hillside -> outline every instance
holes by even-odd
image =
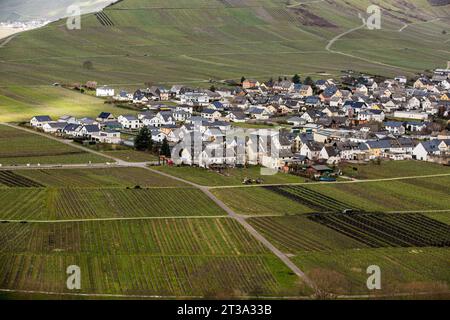
[[[89,14],[82,17],[82,30],[68,31],[63,20],[40,29],[20,34],[0,49],[0,85],[41,85],[55,82],[96,80],[100,83],[132,87],[151,81],[159,83],[196,83],[212,79],[239,79],[242,75],[264,79],[273,76],[297,73],[316,75],[321,72],[337,75],[341,70],[350,69],[385,75],[405,74],[411,75],[422,70],[445,66],[450,54],[450,5],[433,6],[426,0],[405,1],[401,0],[321,0],[302,3],[291,0],[124,0],[106,8],[100,15]],[[347,34],[345,32],[362,24],[357,14],[367,16],[366,9],[372,3],[380,4],[383,14],[382,29],[372,31],[362,27]],[[89,70],[83,67],[84,61],[92,61],[94,68]]]
[[[78,0],[0,0],[0,21],[24,21],[36,19],[54,20],[63,17],[67,15],[67,8],[71,5],[77,4],[81,6],[82,12],[86,13],[89,12],[93,12],[99,10],[115,0],[92,0],[88,1]]]

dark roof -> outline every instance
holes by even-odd
[[[50,116],[45,115],[43,116],[35,116],[34,118],[39,122],[45,122],[52,121],[52,118],[51,120]]]
[[[110,117],[111,115],[112,117],[112,114],[108,112],[101,112],[98,117],[98,118],[102,119],[106,119]]]

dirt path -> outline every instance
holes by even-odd
[[[407,28],[410,26],[414,25],[418,25],[434,22],[441,20],[441,18],[437,18],[430,20],[426,21],[411,23],[410,24],[404,23],[404,26],[401,27],[398,31],[398,32],[402,32]]]
[[[264,187],[271,186],[292,186],[313,185],[317,185],[321,184],[326,185],[340,184],[363,183],[378,182],[391,181],[402,180],[415,179],[426,178],[441,177],[450,176],[450,173],[445,173],[441,174],[425,175],[410,176],[402,177],[384,178],[374,179],[358,180],[354,179],[347,181],[325,182],[313,182],[291,183],[267,184],[245,185],[218,186],[211,186],[207,189],[220,189],[241,188]]]
[[[18,35],[16,34],[13,35],[8,37],[4,39],[2,43],[0,43],[0,48],[3,48],[4,47],[12,40]]]
[[[310,0],[312,1],[302,2],[300,2],[293,4],[285,6],[288,8],[295,8],[300,6],[305,5],[311,4],[324,2],[326,0]]]
[[[343,37],[351,33],[364,28],[366,27],[365,22],[364,24],[346,31],[338,35],[332,39],[330,40],[325,49],[329,52],[335,54],[337,54],[345,56],[363,61],[372,64],[383,66],[385,67],[398,69],[404,71],[414,72],[414,70],[385,63],[365,58],[341,51],[333,50],[332,47],[335,43],[337,41]]]

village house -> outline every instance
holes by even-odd
[[[121,136],[120,132],[114,131],[107,130],[103,131],[93,132],[91,135],[91,139],[98,142],[102,143],[113,144],[119,144],[121,141]]]
[[[101,122],[114,121],[117,119],[111,113],[107,112],[101,112],[96,119],[96,121]]]
[[[96,90],[96,96],[99,97],[113,97],[114,95],[114,89],[105,85],[106,86],[98,87]]]
[[[206,93],[194,92],[188,92],[186,93],[181,95],[180,99],[181,103],[182,104],[186,104],[192,106],[207,106],[209,103],[209,98],[207,94]]]
[[[120,115],[117,120],[122,126],[122,128],[130,130],[135,130],[140,129],[143,125],[137,117],[133,115]]]
[[[217,110],[213,109],[206,108],[208,109],[204,109],[201,113],[201,117],[206,118],[204,119],[215,120],[221,118],[222,114]]]
[[[51,117],[46,115],[44,116],[35,116],[30,120],[30,124],[32,127],[41,128],[42,128],[42,126],[52,121]]]
[[[424,161],[429,161],[433,159],[433,157],[450,157],[450,139],[444,140],[439,140],[435,139],[437,140],[432,140],[421,142],[416,146],[412,152],[413,159]]]
[[[397,135],[404,135],[406,130],[402,122],[392,121],[387,121],[389,122],[385,122],[384,125],[385,129],[390,133]]]
[[[63,130],[67,125],[67,123],[65,122],[48,122],[43,125],[42,126],[42,130],[46,133],[51,133],[53,134],[58,133],[63,131]]]

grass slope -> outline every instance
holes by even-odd
[[[187,296],[227,297],[249,295],[276,295],[309,293],[303,286],[297,283],[298,279],[287,268],[252,237],[236,222],[228,217],[219,219],[195,219],[183,221],[168,219],[141,222],[90,222],[54,224],[0,225],[0,288],[5,289],[48,291],[60,293],[71,293],[66,287],[66,268],[73,264],[80,266],[82,273],[82,288],[80,293],[92,293],[138,295]]]
[[[45,170],[20,170],[14,171],[15,173],[47,186],[51,187],[72,188],[128,187],[133,187],[137,186],[146,187],[165,187],[186,186],[186,184],[173,179],[156,174],[144,169],[136,168],[116,168],[100,169],[97,168],[93,169],[77,169]]]
[[[43,164],[71,164],[69,163],[79,164],[91,162],[96,163],[107,162],[107,159],[58,142],[48,138],[18,129],[0,125],[0,164],[5,165],[34,164],[40,163]]]
[[[376,1],[383,9],[383,29],[374,31],[360,29],[337,41],[330,49],[348,54],[344,55],[325,50],[329,40],[362,23],[357,13],[364,13],[373,1],[363,0],[314,1],[310,3],[287,7],[285,1],[271,0],[233,0],[151,1],[126,0],[103,10],[114,26],[106,26],[93,14],[83,16],[81,30],[68,30],[64,20],[53,23],[43,28],[20,34],[0,50],[0,85],[48,84],[55,82],[96,80],[100,83],[122,86],[136,86],[148,81],[163,83],[196,83],[213,78],[218,79],[239,78],[244,75],[261,79],[296,72],[314,74],[325,71],[334,74],[349,68],[367,72],[390,75],[401,73],[411,75],[416,72],[445,65],[448,58],[448,46],[443,42],[449,38],[441,32],[448,28],[449,6],[432,7],[426,0],[405,1],[395,0]],[[87,60],[92,61],[94,66],[92,70],[83,69],[82,64]],[[399,33],[406,22],[409,26]]]
[[[11,188],[0,191],[0,203],[2,207],[0,214],[0,219],[57,220],[131,217],[156,217],[179,216],[204,216],[225,215],[224,211],[217,206],[203,193],[198,189],[181,188],[143,189],[139,190],[114,188],[110,189],[61,189]]]
[[[420,161],[383,161],[380,165],[370,164],[363,165],[345,164],[342,165],[342,170],[344,175],[358,179],[374,179],[387,178],[411,176],[431,175],[438,174],[450,174],[450,168],[442,165]]]
[[[193,167],[178,167],[160,166],[153,169],[155,169],[169,174],[201,185],[210,186],[229,186],[242,185],[245,178],[254,179],[262,179],[264,183],[268,184],[287,183],[297,183],[304,182],[303,178],[291,175],[279,173],[272,175],[263,175],[261,172],[261,167],[257,166],[253,166],[246,168],[236,168],[226,169],[221,173],[208,169]]]
[[[307,195],[300,195],[316,203],[320,207],[309,205],[300,199],[298,201],[261,187],[219,188],[213,190],[214,194],[232,208],[242,214],[253,215],[270,214],[275,215],[307,213],[321,211],[340,211],[346,208],[353,208],[368,211],[374,211],[449,210],[450,206],[449,187],[450,177],[423,178],[376,182],[323,184],[306,184],[301,187],[317,192],[316,197],[312,198]],[[328,206],[333,200],[340,202],[338,206]],[[330,197],[327,201],[320,199],[320,195]],[[294,193],[297,187],[286,188]],[[320,209],[321,205],[326,209]]]
[[[10,122],[29,121],[33,116],[40,115],[48,115],[56,119],[61,116],[69,114],[79,118],[86,117],[91,117],[96,118],[101,111],[110,112],[114,114],[123,113],[123,110],[104,103],[104,101],[89,95],[80,93],[59,87],[47,86],[24,87],[12,86],[0,87],[0,122]]]

